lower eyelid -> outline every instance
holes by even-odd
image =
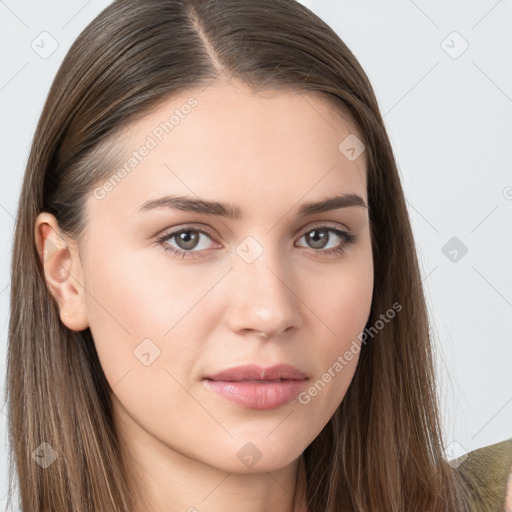
[[[214,238],[211,234],[201,229],[197,228],[185,228],[172,232],[171,232],[159,238],[157,241],[165,247],[167,242],[173,238],[175,241],[176,236],[183,232],[190,231],[194,231],[200,234],[200,235],[204,235],[208,237],[213,243],[217,243]],[[181,251],[189,254],[202,252],[206,250],[193,250],[187,251],[173,247],[167,250],[173,250],[177,252]]]
[[[169,233],[158,239],[158,243],[164,247],[167,252],[173,252],[178,254],[197,255],[201,253],[209,251],[209,249],[203,250],[190,250],[188,251],[176,248],[165,243],[167,241],[173,238],[180,233],[186,231],[194,231],[209,237],[214,243],[218,243],[211,234],[204,230],[199,228],[186,227]],[[357,237],[352,233],[344,230],[326,225],[327,226],[315,226],[303,231],[298,240],[302,239],[307,233],[316,230],[324,230],[338,236],[341,240],[341,248],[349,245],[355,241]],[[327,253],[338,250],[339,246],[327,249],[316,249],[304,246],[298,246],[320,253]]]

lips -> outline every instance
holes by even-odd
[[[303,372],[288,364],[280,364],[265,368],[255,365],[246,365],[224,370],[218,373],[204,377],[203,382],[206,388],[241,407],[252,409],[263,410],[277,409],[295,399],[298,394],[306,385],[308,378]]]
[[[302,380],[307,378],[306,374],[294,367],[288,364],[278,364],[267,368],[263,368],[257,365],[245,365],[227,369],[215,374],[205,376],[204,379],[216,381],[236,382],[245,381],[271,381],[294,380]]]

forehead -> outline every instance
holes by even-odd
[[[163,193],[178,193],[210,199],[230,200],[255,206],[259,198],[284,204],[285,198],[294,203],[302,197],[306,200],[335,193],[357,193],[366,200],[366,156],[364,150],[357,159],[348,159],[343,150],[352,137],[362,138],[354,122],[338,105],[335,100],[317,93],[288,90],[269,90],[257,92],[240,83],[214,83],[203,89],[193,89],[166,99],[148,115],[126,127],[115,141],[119,158],[104,182],[98,185],[111,183],[104,201],[92,207],[119,207],[128,213],[137,211],[142,203]]]

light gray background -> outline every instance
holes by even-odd
[[[511,171],[512,111],[512,46],[511,42],[512,4],[509,0],[472,1],[365,1],[305,0],[301,1],[333,27],[358,58],[374,87],[394,148],[415,233],[435,340],[448,459],[512,436],[512,236],[512,175]],[[10,286],[10,253],[19,191],[33,132],[53,77],[64,55],[81,30],[110,2],[102,0],[48,2],[0,0],[0,104],[1,114],[0,269],[1,336],[0,343],[0,392],[3,398]],[[2,402],[0,418],[0,510],[4,510],[7,479],[6,410]],[[469,251],[454,263],[441,249],[455,236]],[[30,45],[35,44],[50,52],[51,41],[45,30],[59,43],[55,52],[43,59]]]

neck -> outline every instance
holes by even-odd
[[[236,509],[242,502],[244,512],[307,512],[306,503],[306,480],[305,463],[303,455],[287,466],[274,471],[247,474],[229,473],[190,458],[183,454],[145,442],[139,445],[132,443],[129,449],[129,460],[124,456],[129,468],[130,484],[135,499],[132,512],[204,512],[223,512]]]

